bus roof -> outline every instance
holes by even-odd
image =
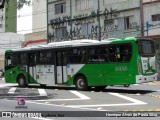
[[[113,38],[109,39],[105,39],[100,41],[98,40],[84,39],[76,40],[68,41],[56,42],[50,43],[46,45],[41,45],[29,47],[22,48],[10,50],[6,50],[6,52],[17,51],[23,51],[38,50],[44,49],[55,48],[61,48],[66,47],[85,46],[92,45],[105,44],[114,43],[112,44],[117,43],[119,43],[132,41],[136,41],[137,39],[133,37],[129,37],[131,38],[119,39]]]

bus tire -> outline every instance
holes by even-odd
[[[75,81],[75,85],[77,90],[84,91],[88,90],[88,84],[86,78],[84,76],[80,75],[81,76],[76,77]]]
[[[20,75],[18,78],[17,82],[18,82],[19,87],[26,87],[27,85],[26,79],[24,75]]]

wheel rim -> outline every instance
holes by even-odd
[[[79,79],[78,78],[77,83],[78,88],[82,88],[80,89],[84,88],[85,84],[84,80],[83,79]]]
[[[19,79],[19,84],[22,85],[24,85],[24,79],[22,78]]]

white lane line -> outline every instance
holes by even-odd
[[[123,95],[121,95],[118,93],[108,93],[110,94],[124,99],[127,100],[131,101],[133,103],[127,103],[113,104],[104,104],[90,105],[68,105],[65,107],[70,107],[74,108],[72,107],[76,108],[89,107],[96,107],[109,106],[120,106],[133,105],[143,105],[148,104],[142,101],[131,98]]]
[[[40,96],[47,96],[47,94],[44,89],[38,89]]]
[[[123,95],[121,95],[118,93],[109,93],[109,94],[122,98],[130,101],[137,104],[148,104],[144,102],[143,101],[137,100],[133,98],[128,97]]]
[[[66,101],[79,100],[85,100],[92,99],[88,97],[83,94],[78,92],[79,91],[69,91],[72,93],[79,97],[80,98],[76,98],[64,99],[55,99],[41,100],[35,100],[38,101],[47,101],[45,102],[50,101]]]
[[[140,85],[138,84],[132,84],[135,85]]]
[[[54,119],[53,118],[51,119],[41,117],[43,118],[33,117],[31,117],[31,119],[36,119],[37,120],[37,119],[41,120],[58,120],[54,118]]]
[[[90,98],[81,93],[77,91],[69,91],[76,95],[82,99],[90,99]]]
[[[13,94],[15,93],[16,88],[14,87],[12,87],[9,91],[8,93]]]

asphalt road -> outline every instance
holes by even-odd
[[[78,91],[73,87],[41,87],[37,85],[33,85],[26,88],[20,88],[15,84],[6,84],[0,81],[0,111],[3,112],[3,119],[11,119],[5,116],[8,112],[13,116],[12,120],[16,119],[17,120],[23,117],[32,117],[26,119],[44,119],[48,120],[55,119],[62,120],[67,119],[71,120],[78,119],[78,120],[83,118],[87,120],[91,119],[91,116],[93,120],[96,119],[116,119],[123,120],[125,119],[130,120],[135,119],[140,120],[140,119],[144,120],[146,118],[155,120],[160,118],[154,116],[160,115],[160,81],[145,84],[133,85],[127,88],[123,86],[108,86],[105,90],[101,91],[97,91],[93,88],[88,91]],[[24,99],[25,104],[21,105],[18,100]],[[138,114],[136,115],[142,117],[133,117],[133,113]],[[125,113],[129,113],[123,116],[121,115]],[[35,113],[35,116],[31,114],[31,113]],[[119,117],[115,117],[118,113]],[[51,115],[48,118],[47,115]],[[40,118],[34,118],[38,116]],[[40,112],[42,117],[40,117]],[[19,115],[21,117],[16,117]],[[2,117],[2,112],[1,115]]]

